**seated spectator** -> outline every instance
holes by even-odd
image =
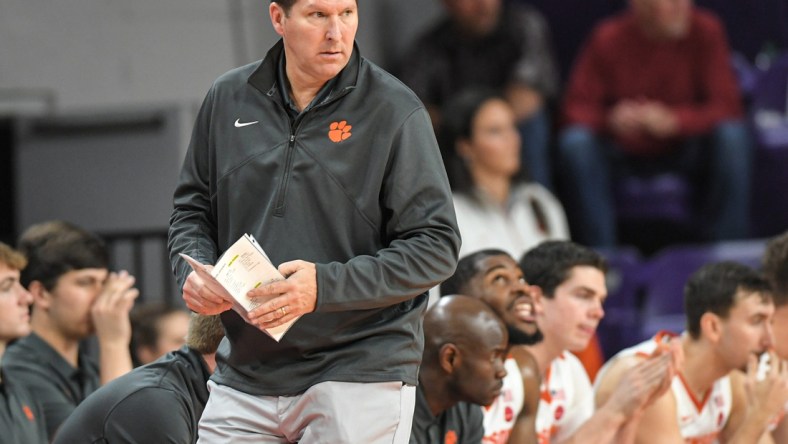
[[[536,320],[545,339],[527,348],[536,360],[542,379],[536,425],[539,443],[598,443],[625,442],[630,437],[641,410],[654,397],[667,390],[678,361],[678,349],[661,351],[630,369],[611,396],[595,410],[592,386],[586,373],[576,357],[570,352],[584,349],[594,334],[598,323],[604,315],[602,305],[607,295],[605,279],[606,264],[602,256],[592,250],[567,241],[547,241],[528,252],[519,260],[524,277],[531,285],[533,298],[538,307]]]
[[[68,444],[105,442],[110,443],[197,443],[198,423],[208,398],[207,382],[216,365],[214,355],[225,333],[218,315],[209,316],[192,314],[189,324],[186,346],[174,351],[147,365],[135,369],[96,391],[78,406],[58,431],[54,442]]]
[[[485,87],[503,91],[512,106],[524,144],[522,165],[527,165],[533,179],[549,188],[552,184],[549,144],[550,123],[546,103],[556,95],[558,88],[558,76],[546,21],[540,12],[530,5],[505,3],[501,0],[442,0],[448,16],[416,41],[402,64],[400,78],[418,95],[428,108],[436,130],[440,130],[443,119],[440,111],[450,99],[464,89],[475,87]]]
[[[125,271],[118,273],[108,271],[108,255],[103,241],[96,236],[68,223],[56,221],[34,225],[24,232],[19,241],[20,251],[28,258],[28,264],[21,274],[21,280],[34,298],[31,320],[32,333],[9,346],[4,359],[5,372],[14,380],[25,386],[42,405],[47,432],[50,440],[59,426],[80,402],[98,387],[131,370],[132,364],[129,349],[131,331],[129,312],[139,292],[132,287],[135,279]],[[99,347],[99,366],[79,344],[93,335],[97,336]]]
[[[698,215],[709,240],[742,238],[748,236],[748,223],[752,148],[742,119],[741,98],[731,65],[731,58],[722,24],[714,15],[692,5],[691,0],[629,0],[629,10],[604,22],[596,28],[578,57],[570,78],[563,104],[565,127],[560,136],[559,150],[565,199],[575,239],[587,245],[609,247],[617,244],[617,228],[613,186],[617,178],[633,173],[644,175],[668,172],[684,173],[695,184]]]
[[[441,299],[428,310],[424,320],[425,346],[416,395],[415,409],[410,439],[410,444],[435,444],[444,443],[467,444],[480,444],[483,434],[482,412],[479,405],[489,405],[499,396],[506,373],[504,366],[508,337],[504,324],[488,306],[478,300],[465,296],[448,296]]]
[[[167,305],[163,303],[146,303],[133,309],[130,315],[132,330],[132,339],[131,343],[132,357],[136,366],[150,363],[169,352],[179,349],[185,344],[189,323],[189,313],[181,308]]]
[[[788,356],[788,232],[769,240],[763,259],[763,267],[765,275],[772,287],[772,297],[775,307],[772,325],[774,340],[774,349],[780,359],[787,360]],[[772,432],[773,439],[777,443],[788,443],[788,420],[785,419],[787,415],[783,412],[782,419]],[[788,403],[783,410],[788,413]]]
[[[667,345],[680,344],[685,358],[683,368],[672,380],[670,389],[643,410],[636,432],[636,443],[680,444],[689,442],[758,443],[772,442],[767,432],[769,422],[788,400],[788,367],[774,352],[768,352],[774,364],[762,380],[756,381],[757,357],[772,347],[771,324],[774,309],[768,283],[749,267],[733,262],[707,264],[691,276],[685,288],[685,307],[687,319],[687,331],[679,336],[668,332],[660,332],[653,339],[620,352],[600,372],[597,384],[597,402],[604,402],[611,391],[622,384],[621,373]],[[747,367],[747,376],[738,370]],[[751,389],[745,391],[745,378]]]
[[[551,192],[537,183],[526,181],[521,168],[519,153],[521,145],[520,138],[515,126],[515,116],[510,105],[502,98],[486,90],[466,90],[446,104],[439,143],[445,156],[445,163],[452,189],[458,224],[462,238],[461,256],[487,248],[503,249],[515,258],[545,239],[567,239],[569,235],[565,216],[561,205]]]
[[[0,242],[0,364],[8,343],[30,334],[29,308],[32,303],[32,296],[20,283],[20,270],[25,267],[26,261],[23,255]],[[36,399],[23,387],[16,384],[15,378],[8,377],[0,366],[0,428],[1,442],[9,444],[42,444],[48,442],[41,409]]]
[[[535,321],[535,310],[528,285],[523,278],[522,272],[514,259],[504,251],[489,249],[476,252],[461,258],[454,275],[441,284],[441,295],[463,294],[476,298],[487,304],[505,322],[509,335],[509,353],[504,364],[507,372],[501,392],[492,404],[483,408],[484,420],[484,443],[489,444],[510,442],[514,444],[536,442],[535,422],[540,393],[539,389],[541,378],[535,360],[523,345],[536,343],[543,338]]]

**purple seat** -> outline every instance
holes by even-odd
[[[732,66],[737,78],[739,87],[744,97],[750,97],[755,88],[755,87],[760,76],[760,71],[750,63],[744,55],[738,52],[733,52],[732,57]]]
[[[788,225],[788,194],[782,191],[788,189],[788,133],[788,52],[774,61],[768,70],[760,76],[752,95],[751,112],[751,121],[756,143],[752,201],[752,218],[751,223],[754,235],[762,237],[772,236],[783,232]]]
[[[635,344],[637,340],[637,336],[630,333],[636,330],[640,322],[640,310],[642,291],[644,263],[639,251],[633,247],[621,247],[614,249],[598,250],[608,261],[608,271],[606,277],[608,296],[604,304],[605,316],[598,327],[597,334],[605,356],[609,358],[622,349]]]
[[[756,141],[761,148],[774,149],[788,149],[788,53],[785,53],[773,61],[768,70],[760,75],[752,91],[751,112]]]
[[[665,172],[660,174],[644,176],[629,175],[618,181],[616,188],[616,209],[618,217],[624,219],[656,219],[683,223],[689,221],[692,215],[691,196],[691,187],[683,177],[676,173]]]
[[[777,149],[757,147],[755,152],[754,167],[755,173],[752,186],[751,226],[753,235],[759,237],[769,237],[777,235],[785,231],[788,226],[788,194],[784,191],[788,189],[788,146],[782,149]]]
[[[752,240],[748,241],[735,241],[701,245],[669,247],[663,250],[649,263],[645,277],[645,289],[640,332],[640,340],[645,340],[662,329],[679,333],[685,329],[684,304],[684,286],[691,275],[704,265],[711,262],[728,261],[736,261],[755,268],[759,267],[761,257],[765,248],[765,240]]]

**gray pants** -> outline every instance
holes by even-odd
[[[291,396],[264,396],[252,395],[209,381],[210,396],[199,424],[199,444],[285,443],[368,444],[408,444],[415,405],[415,387],[398,381],[378,383],[323,382],[311,387],[301,395]]]

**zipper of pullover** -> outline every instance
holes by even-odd
[[[293,125],[286,150],[286,154],[284,170],[283,170],[275,201],[274,216],[280,217],[284,215],[286,192],[290,177],[295,149],[296,129],[296,125]]]
[[[317,109],[337,100],[346,94],[352,88],[346,88],[341,93],[331,99],[317,105],[298,116],[291,126],[291,130],[288,143],[286,150],[285,165],[276,195],[274,211],[274,216],[279,217],[283,217],[286,205],[287,189],[290,176],[292,172],[292,165],[296,147],[295,146],[296,137],[299,126],[306,114],[312,113]]]

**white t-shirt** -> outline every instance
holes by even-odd
[[[462,193],[454,193],[453,197],[459,230],[462,238],[460,257],[484,249],[496,248],[505,251],[518,261],[523,253],[546,240],[569,240],[569,232],[565,213],[561,204],[551,192],[537,183],[524,183],[513,186],[507,206],[503,207],[478,188],[470,195]],[[541,228],[534,210],[534,203],[544,213],[544,226]]]
[[[589,378],[579,359],[569,352],[564,352],[557,358],[553,360],[549,368],[544,374],[540,388],[540,399],[537,412],[536,429],[539,444],[547,444],[551,442],[559,442],[572,434],[593,415],[594,407],[594,394]]]
[[[698,400],[687,386],[683,377],[680,373],[671,382],[671,391],[676,401],[677,419],[681,434],[687,444],[709,444],[716,443],[719,435],[729,419],[732,406],[732,391],[729,377],[725,376],[715,381],[712,387],[702,400]],[[649,357],[666,337],[676,337],[676,335],[668,332],[659,332],[655,337],[635,346],[622,350],[611,359],[599,372],[597,381],[599,381],[612,363],[620,357],[624,357],[637,355]]]
[[[503,381],[502,392],[490,406],[482,407],[484,418],[484,437],[482,443],[487,444],[506,444],[508,440],[515,422],[524,405],[524,389],[521,372],[515,359],[509,356],[504,363],[507,374]]]

